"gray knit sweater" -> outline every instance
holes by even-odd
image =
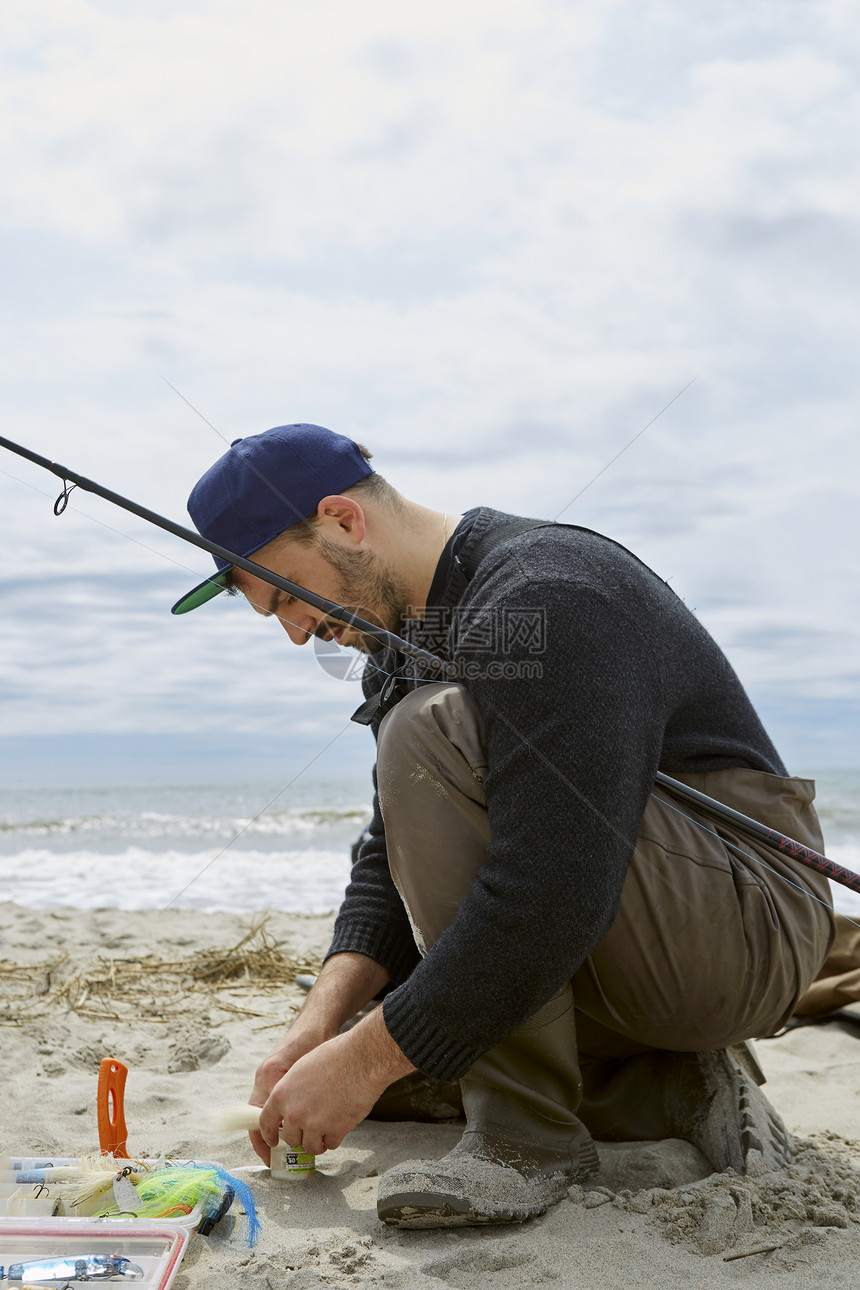
[[[492,837],[486,864],[453,922],[423,960],[419,960],[407,916],[388,872],[383,824],[376,800],[373,821],[352,872],[329,952],[360,951],[386,966],[394,986],[382,1004],[388,1030],[404,1052],[421,1071],[445,1079],[459,1078],[479,1056],[511,1033],[570,979],[612,924],[640,822],[657,769],[673,774],[740,766],[785,775],[786,771],[726,657],[695,617],[663,581],[623,547],[591,531],[571,526],[549,526],[503,540],[466,576],[470,552],[490,530],[502,531],[515,517],[480,508],[435,609],[458,609],[443,652],[452,661],[469,659],[473,675],[464,681],[482,713],[490,768],[485,783]],[[486,663],[501,658],[510,665],[541,662],[541,676],[522,681],[494,675]],[[397,660],[377,654],[365,674],[365,694],[374,695]],[[434,612],[410,638],[438,652],[442,612]],[[518,624],[483,649],[473,624]]]

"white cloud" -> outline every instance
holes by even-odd
[[[179,520],[189,487],[225,445],[160,379],[169,379],[228,440],[287,420],[317,420],[369,442],[381,470],[417,500],[463,508],[479,502],[552,517],[695,375],[699,380],[562,517],[612,533],[664,574],[726,646],[746,681],[780,697],[858,695],[856,667],[858,228],[858,93],[851,66],[860,26],[850,5],[599,3],[384,3],[215,1],[123,5],[15,0],[4,9],[5,51],[0,91],[0,157],[6,194],[0,232],[4,296],[0,324],[5,433]],[[208,558],[79,492],[61,521],[46,500],[0,474],[0,531],[7,577],[0,656],[4,729],[125,730],[178,730],[193,709],[214,729],[269,730],[290,711],[302,728],[319,729],[349,706],[321,671],[230,605],[174,621],[163,616],[172,599],[208,569]],[[55,496],[57,480],[3,453],[0,468]],[[144,550],[81,517],[79,509],[145,544]],[[237,679],[225,662],[247,653],[257,661]],[[260,677],[279,677],[275,702]]]

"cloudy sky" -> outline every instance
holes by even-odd
[[[860,765],[857,358],[860,337],[858,8],[845,0],[441,0],[414,6],[398,0],[6,0],[0,19],[0,289],[2,433],[182,522],[188,489],[232,438],[292,420],[321,422],[369,444],[378,468],[411,498],[454,511],[481,504],[592,526],[630,546],[676,588],[727,650],[793,769]],[[367,734],[347,724],[359,687],[335,680],[270,622],[224,597],[187,618],[170,618],[169,604],[209,570],[208,557],[79,491],[60,520],[50,512],[58,481],[5,451],[0,454],[0,767],[5,781],[246,777],[297,770],[322,750],[320,774],[367,764]],[[595,475],[695,377],[694,383],[596,480]]]

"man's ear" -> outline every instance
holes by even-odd
[[[344,495],[329,495],[321,500],[317,509],[317,520],[320,528],[328,539],[344,545],[359,545],[364,539],[366,532],[366,520],[364,510],[354,499]]]

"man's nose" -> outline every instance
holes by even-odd
[[[306,611],[296,613],[295,609],[290,615],[291,622],[280,617],[281,625],[288,635],[292,643],[299,645],[304,645],[313,634],[318,620],[310,613]]]

